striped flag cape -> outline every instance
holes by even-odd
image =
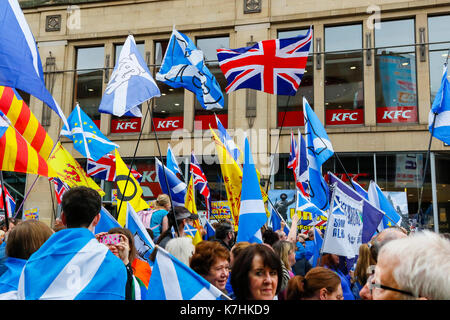
[[[245,141],[244,162],[243,169],[242,188],[239,217],[239,225],[236,242],[247,241],[251,243],[262,243],[261,227],[267,222],[267,217],[259,182],[249,144],[247,137]]]
[[[9,124],[3,114],[2,112],[0,115],[0,127],[3,127],[4,133],[0,140],[0,170],[25,173],[36,174],[43,176],[52,177],[56,176],[56,172],[50,167],[45,159],[40,156],[36,150],[28,143],[24,137],[11,126]]]
[[[125,287],[127,279],[127,274],[125,266],[122,261],[113,254],[105,245],[101,244],[87,228],[67,228],[53,234],[28,260],[21,274],[18,287],[18,296],[20,300],[123,300],[125,296]]]
[[[3,262],[3,266],[5,270],[0,277],[0,300],[18,300],[17,293],[17,289],[21,272],[27,260],[17,258],[7,257]]]
[[[161,247],[157,247],[157,252],[149,284],[149,289],[146,297],[150,300],[216,300],[224,294],[192,269],[187,266]]]
[[[6,116],[15,128],[30,144],[39,154],[43,158],[47,160],[50,154],[54,144],[53,140],[50,137],[26,104],[15,89],[8,87],[0,86],[0,109]]]

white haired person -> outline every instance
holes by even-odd
[[[378,260],[373,278],[368,281],[372,292],[372,296],[374,300],[403,300],[418,299],[441,300],[450,300],[450,241],[444,237],[436,233],[429,231],[422,231],[408,237],[391,241],[385,244],[380,250],[378,256]]]

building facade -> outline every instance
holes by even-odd
[[[428,117],[431,104],[440,84],[443,65],[447,58],[450,45],[450,3],[442,0],[409,1],[405,0],[342,1],[330,0],[317,1],[309,0],[132,0],[102,1],[94,0],[23,0],[20,4],[37,42],[43,65],[47,86],[68,117],[76,103],[96,122],[103,133],[120,146],[119,152],[128,164],[136,151],[137,156],[133,166],[144,175],[141,183],[146,201],[154,199],[160,191],[154,169],[154,157],[165,156],[169,142],[187,176],[190,153],[194,152],[207,176],[215,200],[227,199],[209,130],[209,123],[215,129],[215,113],[242,147],[244,132],[248,135],[255,160],[265,182],[273,189],[294,189],[293,173],[287,167],[291,131],[304,133],[302,96],[307,99],[326,129],[337,155],[323,164],[323,173],[330,171],[345,178],[352,177],[366,188],[372,179],[385,191],[400,193],[410,218],[417,218],[424,227],[449,232],[450,200],[449,147],[433,137],[428,161],[427,154],[429,144]],[[119,118],[98,112],[98,107],[124,42],[129,34],[133,35],[140,51],[154,75],[159,71],[173,26],[186,35],[203,51],[209,68],[220,84],[225,96],[225,107],[212,112],[203,110],[190,91],[172,88],[158,81],[162,96],[141,105],[143,118]],[[296,96],[278,96],[252,90],[239,90],[225,94],[226,81],[218,65],[215,49],[245,47],[256,41],[294,36],[305,33],[311,26],[313,38],[304,77]],[[22,209],[39,208],[40,219],[50,224],[58,213],[47,178],[8,173],[7,178],[19,202],[29,193]],[[63,125],[58,116],[34,97],[27,97],[30,107],[55,141]],[[86,163],[69,139],[61,138],[62,143],[82,165]],[[113,200],[114,183],[100,182],[106,193],[105,206]],[[424,214],[417,216],[419,197]]]

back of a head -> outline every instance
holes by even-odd
[[[423,297],[434,300],[450,300],[450,241],[436,233],[429,231],[421,231],[407,237],[391,241],[385,244],[381,249],[379,253],[379,258],[385,259],[394,265],[393,276],[398,285],[404,290],[411,292],[419,297]]]
[[[279,257],[284,264],[286,268],[290,269],[292,267],[290,267],[288,258],[290,249],[295,251],[296,248],[294,243],[293,243],[289,241],[282,240],[275,242],[272,246],[275,252]]]
[[[328,292],[334,292],[338,287],[341,281],[338,275],[334,272],[326,268],[322,267],[314,267],[308,271],[304,277],[297,275],[290,279],[288,283],[287,290],[287,300],[293,300],[306,299],[314,297],[322,288],[326,288]]]
[[[179,237],[171,239],[167,243],[165,249],[179,260],[188,266],[189,266],[189,261],[194,252],[195,248],[193,244],[191,239],[187,237]]]
[[[53,233],[53,230],[44,223],[37,220],[26,220],[14,227],[9,234],[5,252],[7,256],[15,258],[27,260],[32,254],[38,250]]]
[[[229,222],[223,221],[218,224],[215,229],[215,238],[220,240],[224,240],[229,232],[234,232],[234,230],[232,226]]]
[[[101,209],[101,198],[98,192],[94,189],[82,186],[72,188],[66,192],[64,194],[61,204],[66,221],[67,228],[78,228],[82,227],[87,228],[92,222],[97,214],[98,215]]]
[[[229,251],[223,246],[219,243],[215,241],[200,241],[195,247],[194,253],[191,258],[189,264],[192,269],[201,275],[205,275],[209,274],[210,268],[215,262],[217,258],[224,259],[229,261],[230,255]]]
[[[279,234],[274,231],[271,229],[266,229],[262,235],[263,241],[265,243],[271,246],[277,241],[280,239]]]
[[[377,264],[376,263],[376,262],[372,257],[370,251],[370,249],[366,243],[360,245],[358,257],[355,269],[355,275],[357,282],[358,280],[360,284],[365,284],[367,280],[367,268],[371,265]]]
[[[407,234],[403,232],[403,230],[399,228],[387,228],[380,232],[373,240],[370,249],[371,255],[374,260],[377,261],[378,255],[379,252],[382,246],[390,241],[398,239],[407,237]]]
[[[169,203],[170,205],[170,197],[166,194],[159,194],[155,202],[156,202],[156,205],[162,207],[166,207]]]

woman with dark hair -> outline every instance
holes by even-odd
[[[335,272],[323,267],[316,267],[308,271],[305,277],[297,275],[289,280],[287,288],[287,300],[343,300],[343,295],[340,278]]]
[[[237,301],[238,300],[273,300],[279,292],[281,287],[282,269],[281,260],[269,246],[262,244],[254,244],[242,250],[233,263],[231,274],[231,284]]]

